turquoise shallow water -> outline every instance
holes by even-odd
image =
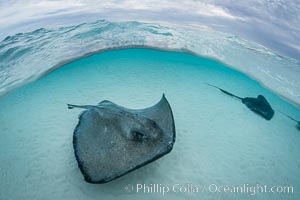
[[[300,104],[300,61],[282,56],[267,48],[261,45],[227,33],[219,32],[210,29],[191,26],[180,26],[173,24],[166,25],[154,23],[144,23],[135,21],[125,22],[114,22],[103,20],[98,21],[83,23],[70,26],[66,26],[47,28],[40,28],[31,32],[19,33],[15,35],[7,36],[0,44],[0,97],[8,93],[17,88],[41,77],[46,73],[72,60],[101,51],[109,49],[116,49],[130,47],[151,47],[173,51],[190,52],[194,54],[215,59],[243,73],[248,75],[261,83],[271,90],[299,106]]]
[[[300,120],[300,110],[279,97],[248,77],[215,61],[187,54],[146,49],[126,49],[105,52],[77,60],[58,69],[39,80],[21,87],[0,99],[0,162],[4,163],[0,168],[0,199],[115,199],[119,198],[126,199],[138,198],[143,199],[159,198],[181,199],[185,198],[200,199],[300,199],[300,183],[298,178],[300,174],[300,131],[296,129],[294,122],[278,112],[271,121],[267,121],[250,111],[238,101],[202,83],[208,82],[219,86],[240,96],[256,96],[261,93],[267,98],[274,109],[283,111]],[[92,185],[84,182],[77,165],[73,151],[72,140],[73,131],[78,121],[79,110],[68,110],[65,103],[80,104],[95,104],[106,99],[129,108],[144,108],[155,104],[164,92],[173,110],[177,134],[177,138],[173,151],[161,159],[108,184],[102,185]],[[245,184],[253,185],[257,184],[271,186],[293,186],[293,194],[279,193],[261,193],[253,195],[246,193],[211,192],[207,188],[212,184],[223,186],[237,186]],[[164,196],[160,193],[125,192],[124,187],[128,184],[160,184],[172,187],[175,184],[185,185],[192,184],[201,187],[206,185],[204,192],[168,192]]]

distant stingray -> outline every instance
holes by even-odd
[[[105,183],[113,180],[128,173],[153,161],[158,159],[171,151],[175,140],[175,126],[171,108],[164,94],[160,101],[155,105],[151,107],[143,109],[130,109],[123,107],[106,100],[101,102],[97,105],[74,105],[68,104],[68,109],[79,108],[87,109],[80,114],[78,123],[73,134],[73,143],[75,155],[79,167],[86,181],[90,183]]]
[[[260,95],[259,94],[257,98],[249,97],[247,97],[243,98],[235,95],[216,86],[206,83],[208,85],[212,87],[214,87],[218,89],[224,93],[230,96],[238,99],[242,101],[243,105],[244,104],[251,110],[257,114],[261,116],[267,120],[271,120],[274,115],[274,111],[264,96]]]
[[[283,112],[279,111],[281,113],[292,120],[296,122],[297,122],[296,127],[300,132],[300,121],[297,120]]]

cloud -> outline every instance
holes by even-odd
[[[235,17],[221,8],[211,4],[192,1],[173,1],[163,0],[159,1],[155,0],[143,1],[143,2],[135,0],[115,1],[105,1],[101,0],[89,1],[78,0],[56,1],[51,0],[43,1],[32,0],[24,1],[19,0],[7,3],[3,2],[0,7],[1,8],[0,19],[0,25],[4,26],[11,25],[35,18],[42,17],[46,14],[62,14],[61,12],[57,12],[57,10],[64,11],[64,14],[84,12],[103,12],[107,10],[113,10],[117,9],[121,11],[123,10],[157,12],[162,12],[165,10],[172,10],[177,12],[195,15],[199,15],[221,17],[232,19],[236,18]]]

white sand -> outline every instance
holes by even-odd
[[[77,61],[57,70],[40,80],[20,88],[0,99],[0,199],[118,199],[264,199],[300,199],[300,175],[300,132],[295,127],[295,123],[277,112],[271,121],[267,121],[253,113],[238,101],[202,83],[209,82],[222,87],[240,96],[255,96],[262,93],[275,109],[281,109],[300,120],[300,111],[242,74],[231,70],[216,62],[179,53],[172,53],[149,50],[133,49],[107,52]],[[65,103],[82,104],[96,104],[105,98],[128,108],[144,108],[154,104],[160,99],[162,92],[166,94],[173,110],[176,125],[177,137],[173,151],[161,159],[108,184],[100,185],[92,185],[85,182],[77,166],[72,145],[72,133],[78,121],[77,117],[81,110],[68,110]],[[170,192],[163,196],[158,193],[147,194],[134,192],[128,193],[123,188],[128,184],[139,184],[164,184],[171,186],[177,183],[184,185],[188,183],[207,187],[211,184],[233,186],[245,184],[258,184],[270,186],[293,186],[294,194],[256,194],[212,193],[207,190],[197,193],[178,193]]]

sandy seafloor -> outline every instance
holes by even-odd
[[[300,193],[300,131],[295,128],[296,123],[277,112],[272,120],[268,121],[253,113],[240,102],[203,83],[208,82],[214,84],[242,97],[254,97],[260,94],[264,95],[276,111],[281,110],[300,120],[300,110],[263,87],[255,81],[240,73],[212,60],[181,53],[143,49],[112,50],[69,63],[40,79],[15,90],[0,99],[0,163],[0,199],[162,199],[300,199]],[[108,184],[100,185],[89,184],[84,181],[76,162],[72,144],[73,131],[78,121],[79,109],[68,110],[65,103],[80,104],[95,104],[106,99],[129,108],[144,108],[155,104],[164,92],[173,110],[177,136],[173,152],[150,164]],[[237,186],[245,184],[275,186],[293,186],[293,194],[261,193],[254,195],[243,193],[211,193],[208,188],[212,183],[221,186]],[[179,193],[170,192],[164,195],[158,193],[126,192],[123,188],[127,185],[145,184],[159,184],[171,186],[175,184],[185,185],[190,184],[207,187],[204,191]]]

